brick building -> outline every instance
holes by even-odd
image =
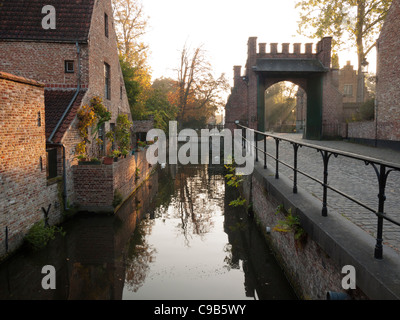
[[[339,90],[343,95],[343,112],[344,120],[351,120],[355,118],[360,111],[362,104],[372,98],[371,97],[367,87],[365,85],[362,93],[359,95],[363,97],[363,102],[357,102],[358,71],[354,69],[354,67],[349,60],[346,65],[338,71],[338,80]]]
[[[338,76],[339,84],[339,90],[343,95],[343,103],[357,103],[357,78],[358,72],[354,68],[350,61],[347,61],[347,64],[343,68],[339,70],[339,78]],[[362,95],[364,101],[368,100],[369,96],[368,91],[366,87],[364,87],[364,91]]]
[[[248,41],[248,54],[245,71],[242,76],[241,66],[234,66],[234,86],[226,104],[226,126],[231,129],[235,127],[234,122],[238,120],[249,127],[263,131],[268,128],[268,119],[265,108],[265,90],[274,84],[283,81],[289,81],[297,85],[305,91],[307,95],[306,103],[304,136],[309,139],[319,139],[323,136],[331,134],[330,127],[340,125],[343,121],[342,96],[337,87],[337,74],[331,71],[331,44],[332,38],[328,37],[321,40],[315,47],[311,44],[306,44],[304,52],[300,43],[294,43],[292,52],[289,43],[282,44],[280,51],[277,43],[271,43],[269,52],[267,52],[266,43],[259,43],[257,48],[257,37],[250,37]]]
[[[0,161],[0,256],[7,252],[15,249],[21,242],[25,233],[32,224],[44,217],[43,207],[47,212],[50,204],[52,213],[50,223],[56,223],[59,216],[59,204],[57,184],[48,185],[46,170],[46,152],[44,90],[44,84],[0,71],[0,148],[1,152]]]
[[[400,29],[400,0],[394,0],[387,16],[377,43],[378,56],[377,61],[376,107],[375,112],[375,121],[376,127],[375,138],[371,133],[371,139],[377,138],[378,143],[400,147],[400,67],[399,63],[400,41],[399,31]]]
[[[50,0],[45,3],[37,0],[26,1],[22,0],[7,0],[2,2],[0,10],[0,72],[13,74],[7,81],[31,87],[30,97],[26,88],[21,96],[4,92],[3,87],[5,79],[3,78],[1,92],[13,107],[5,112],[4,100],[1,104],[2,124],[12,120],[15,115],[23,116],[35,107],[26,103],[41,100],[36,103],[36,109],[43,106],[40,116],[43,124],[40,128],[44,133],[43,144],[31,148],[40,148],[41,165],[40,178],[47,177],[47,181],[42,187],[54,185],[57,190],[57,181],[63,180],[64,202],[66,210],[69,205],[78,204],[74,184],[74,168],[77,164],[75,148],[81,140],[77,127],[77,112],[81,106],[88,105],[94,96],[102,97],[103,103],[112,114],[112,118],[100,131],[101,136],[114,127],[118,114],[125,113],[131,119],[130,111],[118,55],[116,34],[114,28],[111,0],[82,0],[70,1]],[[1,151],[4,152],[10,144],[22,150],[31,150],[24,147],[24,141],[32,138],[27,127],[19,145],[10,135],[1,135]],[[54,7],[55,28],[45,28],[43,24],[50,11],[42,10],[45,5]],[[25,161],[21,159],[6,167],[17,172],[25,166]],[[14,191],[19,205],[26,200],[25,194],[32,194]],[[30,161],[34,161],[29,170],[36,172],[39,165],[36,153]],[[54,197],[47,202],[53,204],[58,201],[58,194],[49,192],[49,196]],[[1,199],[0,206],[13,198],[11,188],[6,199]],[[11,179],[16,186],[24,183],[13,174]],[[52,209],[51,213],[55,218],[61,211]],[[40,205],[31,203],[32,207],[40,211]],[[0,232],[0,238],[4,239],[2,224]],[[108,149],[105,141],[102,150]],[[30,188],[35,189],[35,184],[29,184]],[[27,78],[32,80],[13,80]],[[26,217],[19,217],[21,222]]]

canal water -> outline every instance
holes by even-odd
[[[41,251],[21,250],[0,265],[0,299],[58,299],[85,300],[89,299],[122,300],[294,300],[296,296],[254,222],[242,207],[234,208],[228,204],[238,196],[236,189],[226,185],[222,166],[195,165],[183,166],[174,165],[158,169],[142,186],[137,192],[128,199],[114,216],[96,215],[82,212],[62,225],[66,235],[60,235]],[[41,283],[44,276],[41,269],[46,265],[54,266],[56,273],[56,289],[44,290]]]

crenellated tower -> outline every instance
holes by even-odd
[[[336,87],[331,67],[331,57],[332,37],[325,37],[315,45],[311,43],[301,44],[279,43],[257,43],[257,37],[249,37],[248,42],[248,53],[245,70],[241,75],[241,66],[234,66],[234,85],[226,107],[226,124],[228,128],[234,128],[234,121],[238,120],[252,128],[265,131],[265,105],[264,96],[265,90],[274,84],[283,81],[290,81],[300,86],[307,94],[307,108],[305,137],[312,139],[320,139],[324,134],[323,123],[338,123],[342,121],[342,96]]]

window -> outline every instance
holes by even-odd
[[[74,73],[74,61],[68,60],[66,60],[65,63],[65,73]]]
[[[344,93],[343,91],[344,96],[353,96],[353,85],[349,84],[351,85],[347,84],[349,85],[344,85]]]
[[[39,110],[37,119],[38,127],[41,127],[41,113]]]
[[[49,179],[57,177],[57,149],[55,148],[51,149],[47,149],[47,164],[46,168],[47,170],[47,179]]]
[[[110,70],[110,66],[106,63],[104,64],[104,68],[105,86],[105,98],[109,100],[111,99],[111,80],[110,75],[111,77]]]
[[[104,150],[105,150],[104,146],[105,142],[105,124],[103,123],[100,127],[98,131],[98,139],[102,141],[101,142],[98,146],[99,148],[99,153],[100,155],[104,155]]]
[[[124,87],[120,86],[120,100],[122,100],[123,96],[123,88]]]
[[[106,14],[104,14],[104,18],[105,30],[105,35],[108,39],[109,35],[108,20],[108,15]]]

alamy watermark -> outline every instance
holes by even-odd
[[[52,289],[52,290],[56,289],[56,271],[54,266],[50,265],[45,265],[42,269],[41,273],[43,274],[47,274],[43,277],[41,284],[43,289],[46,290]]]
[[[242,129],[234,129],[232,137],[232,131],[228,129],[224,129],[220,131],[217,129],[200,129],[200,137],[197,130],[191,129],[183,129],[178,133],[176,121],[170,121],[168,140],[164,131],[160,129],[151,129],[147,134],[146,140],[156,142],[148,147],[146,158],[149,163],[153,165],[166,163],[171,164],[209,164],[209,157],[206,155],[212,154],[211,161],[212,164],[231,164],[233,160],[238,166],[235,172],[240,175],[249,175],[253,172],[255,156],[254,149],[251,145],[250,141],[254,141],[254,130],[250,129],[246,129],[246,147],[243,149],[242,140]],[[220,156],[222,150],[221,141],[221,137],[223,137],[223,162]],[[187,142],[178,148],[178,141]],[[210,141],[212,147],[210,151]]]
[[[46,16],[42,19],[42,23],[41,24],[43,29],[47,30],[52,29],[56,29],[56,11],[55,7],[50,5],[47,5],[42,8],[42,14],[46,14]]]
[[[347,274],[343,277],[342,282],[342,288],[346,290],[352,289],[356,289],[356,270],[354,266],[350,265],[347,265],[342,268],[342,274]]]

